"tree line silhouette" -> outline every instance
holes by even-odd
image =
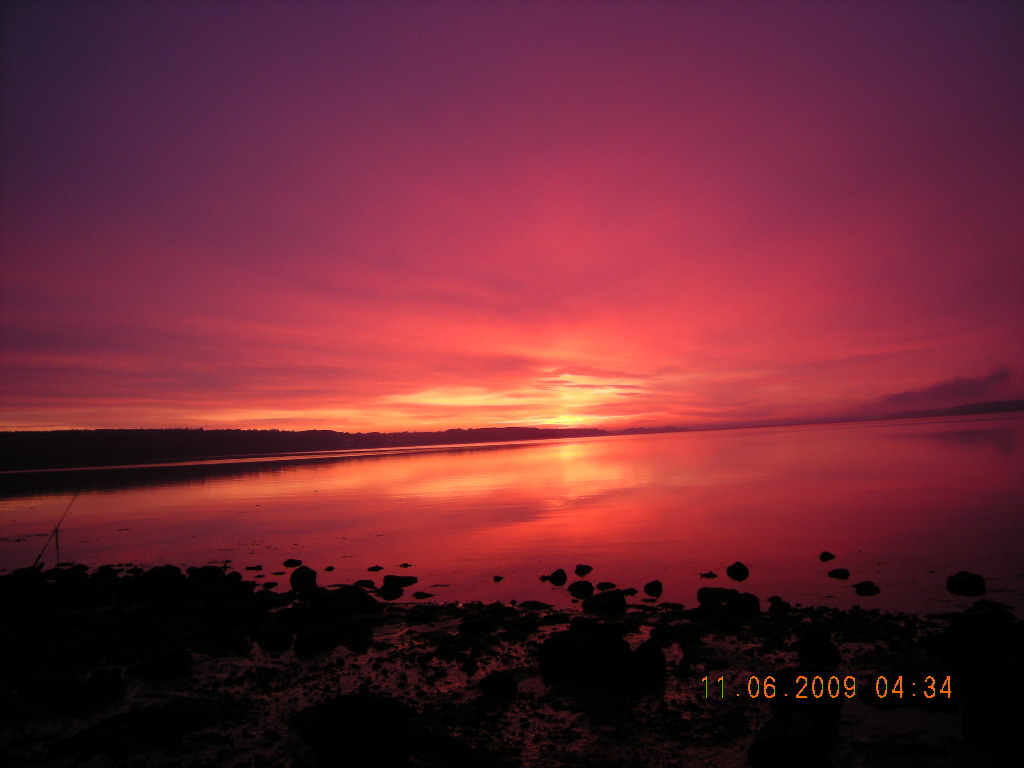
[[[369,433],[351,433],[328,430],[307,430],[303,431],[183,428],[167,429],[115,429],[0,432],[0,470],[11,470],[126,465],[222,458],[264,456],[293,453],[516,441],[601,436],[617,434],[593,428],[485,427],[427,432]]]

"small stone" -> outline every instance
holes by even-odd
[[[700,578],[705,579],[713,579],[717,578],[717,574],[713,571],[704,572],[699,574]]]
[[[561,587],[566,584],[568,577],[564,569],[559,568],[550,574],[547,579],[550,583],[557,587]]]
[[[822,551],[819,556],[820,562],[827,562],[832,560],[836,557],[833,553],[826,551]]]
[[[367,568],[367,571],[372,572],[380,571],[383,570],[383,566],[379,565],[375,565]]]
[[[881,591],[879,587],[871,581],[866,581],[853,585],[857,595],[867,597],[878,595]]]
[[[747,579],[749,575],[749,568],[740,561],[736,561],[726,569],[726,573],[729,578],[736,581],[743,581]]]
[[[283,566],[287,568],[297,568],[303,564],[301,560],[293,558],[289,558],[283,562]]]
[[[612,582],[606,581],[602,581],[597,584],[596,587],[599,591],[607,591],[616,588],[616,584]]]
[[[575,574],[581,578],[586,576],[593,570],[592,566],[584,564],[577,564],[575,568]]]
[[[492,578],[495,583],[501,582],[504,578],[504,576],[498,575],[494,575]]]
[[[849,579],[850,575],[850,570],[843,568],[835,568],[837,569],[830,570],[827,575],[830,578],[841,580]]]

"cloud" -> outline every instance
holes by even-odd
[[[942,381],[923,388],[885,395],[879,399],[879,405],[907,407],[914,406],[953,405],[961,403],[991,399],[997,399],[1003,395],[1012,381],[1016,378],[1013,370],[1005,365],[1001,365],[985,375],[974,377],[959,377]]]

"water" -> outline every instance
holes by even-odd
[[[266,580],[288,581],[269,574],[292,556],[321,571],[321,585],[378,577],[368,566],[420,577],[418,587],[445,601],[531,599],[567,605],[566,593],[538,580],[538,575],[584,562],[595,567],[589,579],[637,587],[656,577],[666,585],[663,599],[691,604],[700,585],[737,586],[763,598],[777,594],[792,602],[916,611],[946,610],[974,602],[945,592],[945,576],[964,568],[988,578],[989,597],[1024,609],[1024,417],[1002,416],[712,431],[406,451],[339,457],[92,473],[59,532],[60,559],[85,563],[198,564],[230,562],[235,569],[262,564]],[[32,564],[83,478],[37,474],[35,490],[15,489],[9,476],[0,506],[0,570]],[[725,568],[736,559],[748,564],[752,575],[741,585],[726,579]],[[883,590],[876,598],[857,598],[852,583],[873,579]],[[834,566],[851,570],[849,583],[824,576]],[[41,559],[53,565],[57,554],[52,542]],[[817,556],[826,549],[838,557],[824,565]],[[719,574],[714,581],[699,578],[707,570]]]

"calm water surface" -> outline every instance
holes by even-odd
[[[60,560],[88,563],[201,564],[229,560],[235,569],[262,563],[269,581],[286,557],[297,557],[320,571],[321,585],[375,577],[365,569],[380,563],[386,572],[418,575],[421,588],[444,600],[537,599],[567,605],[567,594],[539,581],[538,575],[584,562],[595,566],[590,578],[638,588],[655,577],[665,584],[664,599],[693,605],[695,590],[702,585],[741,586],[725,578],[725,567],[737,559],[749,565],[752,575],[741,587],[763,598],[777,594],[793,602],[917,611],[942,610],[972,602],[946,594],[945,577],[963,568],[987,577],[990,598],[1024,607],[1024,417],[901,421],[699,432],[588,439],[227,466],[195,465],[160,474],[136,471],[97,474],[87,481],[60,530]],[[32,564],[73,495],[54,478],[49,491],[0,496],[0,570]],[[870,578],[883,589],[877,598],[856,598],[850,584]],[[854,574],[848,583],[825,577],[832,567],[846,567]],[[838,555],[830,564],[818,562],[824,548]],[[52,542],[41,560],[57,562]],[[705,571],[716,571],[717,580],[701,580]]]

